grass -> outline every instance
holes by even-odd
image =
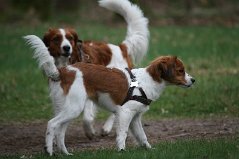
[[[150,110],[146,114],[146,118],[177,117],[194,117],[217,116],[234,116],[238,117],[239,111],[239,84],[238,80],[239,76],[239,56],[238,52],[239,48],[239,28],[207,27],[172,27],[167,27],[151,28],[151,37],[149,53],[141,65],[136,67],[146,66],[153,58],[162,55],[176,55],[184,61],[187,71],[196,78],[196,83],[194,87],[187,89],[172,86],[166,89],[159,100],[153,103]],[[48,92],[47,81],[43,76],[32,57],[31,50],[24,43],[22,36],[28,34],[35,34],[42,37],[48,26],[44,25],[40,27],[18,27],[0,26],[2,33],[0,40],[0,83],[0,113],[1,111],[0,121],[24,121],[41,120],[50,119],[52,112],[51,107],[51,103],[48,97]],[[118,44],[124,39],[125,33],[125,27],[110,27],[102,25],[88,25],[76,28],[82,40],[87,39],[103,40]],[[98,118],[105,118],[105,113],[100,113]]]
[[[77,158],[92,159],[90,158],[99,159],[110,159],[114,158],[115,159],[119,158],[142,159],[149,159],[147,158],[154,159],[234,159],[238,158],[239,154],[239,139],[218,139],[212,140],[187,140],[169,141],[165,141],[153,146],[155,148],[151,150],[145,150],[141,148],[131,148],[124,152],[117,152],[112,149],[90,150],[84,150],[80,152],[75,152],[73,156],[67,156],[59,154],[53,157],[46,156],[45,154],[25,155],[13,155],[9,156],[5,155],[0,156],[0,158],[13,159],[21,157],[22,158],[42,159],[55,158],[61,159],[62,158],[66,158],[73,159]]]
[[[159,100],[153,103],[145,116],[149,119],[172,118],[172,117],[183,118],[199,118],[215,116],[222,116],[239,117],[239,52],[239,28],[207,27],[172,27],[151,27],[151,34],[150,49],[147,56],[141,65],[136,67],[146,66],[153,58],[162,55],[176,55],[183,60],[186,66],[187,72],[196,78],[196,83],[194,87],[187,89],[172,86],[166,89]],[[48,26],[43,24],[41,27],[32,27],[0,26],[1,33],[0,40],[0,114],[0,122],[30,122],[36,120],[49,120],[52,114],[51,103],[48,94],[47,80],[45,79],[32,57],[31,50],[24,43],[22,36],[28,34],[34,34],[42,37]],[[111,149],[93,150],[85,150],[81,152],[75,152],[73,156],[68,157],[61,155],[52,158],[133,158],[175,158],[179,159],[192,158],[214,158],[218,159],[223,158],[237,158],[239,155],[239,143],[238,139],[228,139],[180,140],[172,142],[162,142],[154,145],[155,149],[148,151],[135,148],[131,148],[125,152],[119,153]],[[125,33],[125,27],[109,27],[102,25],[87,25],[76,28],[82,40],[87,39],[103,40],[118,44],[124,39]],[[0,156],[0,158],[50,158],[42,154],[30,156],[15,155],[13,156]],[[106,113],[100,112],[98,118],[103,119],[106,117]]]

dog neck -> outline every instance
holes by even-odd
[[[166,82],[163,80],[160,82],[154,81],[150,74],[147,72],[146,68],[141,68],[137,69],[133,69],[132,71],[139,83],[140,87],[142,87],[146,94],[148,98],[154,101],[158,99],[166,86]]]
[[[61,57],[57,57],[53,58],[55,59],[55,64],[57,68],[65,67],[65,66],[69,65],[69,58],[67,57],[59,56]]]

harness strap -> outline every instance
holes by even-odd
[[[125,68],[129,74],[132,81],[134,81],[132,80],[136,81],[136,78],[130,70],[129,68]]]
[[[78,42],[78,46],[79,56],[81,60],[82,62],[83,60],[83,58],[84,54],[83,56],[84,53],[82,49],[82,45],[83,41],[79,39]]]
[[[132,100],[134,100],[146,105],[151,105],[149,104],[153,101],[150,99],[148,99],[145,93],[142,88],[143,87],[138,87],[138,80],[137,82],[136,78],[128,68],[125,68],[129,74],[131,79],[131,82],[130,87],[128,91],[127,95],[124,101],[121,105],[124,105],[127,101]],[[138,88],[141,94],[141,96],[135,95],[133,95],[133,92],[136,87]],[[134,84],[131,83],[136,83],[136,85]]]

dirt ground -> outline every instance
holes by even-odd
[[[234,137],[238,136],[239,132],[239,118],[218,118],[216,119],[174,119],[154,120],[150,121],[150,120],[143,121],[145,131],[149,141],[152,144],[167,140],[188,139],[192,139],[213,138]],[[47,122],[36,122],[32,123],[27,123],[5,124],[0,124],[0,154],[32,154],[36,153],[43,152],[45,131]],[[100,122],[96,123],[96,130],[98,133],[95,139],[90,140],[85,137],[82,125],[82,122],[75,122],[70,125],[67,131],[66,138],[66,145],[70,151],[78,151],[86,149],[90,149],[115,148],[115,132],[113,131],[109,136],[103,137],[100,134],[100,129],[103,123],[104,122]],[[130,133],[126,143],[129,145],[137,145]]]

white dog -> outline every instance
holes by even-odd
[[[118,150],[125,150],[125,142],[129,128],[140,145],[151,149],[151,145],[149,144],[141,123],[141,117],[143,113],[149,109],[149,102],[157,100],[166,86],[171,84],[186,87],[190,87],[195,81],[192,77],[185,72],[183,64],[176,56],[163,56],[158,58],[145,68],[134,69],[131,71],[123,69],[108,68],[98,65],[83,63],[78,63],[57,69],[54,63],[54,60],[46,48],[39,49],[37,46],[33,56],[38,60],[38,61],[42,69],[46,72],[47,76],[51,78],[53,76],[60,79],[59,81],[49,80],[50,93],[54,105],[57,106],[59,111],[55,117],[48,122],[46,134],[46,150],[51,156],[53,153],[53,140],[56,136],[57,145],[59,149],[66,154],[70,154],[67,150],[64,143],[64,138],[66,129],[70,121],[79,116],[80,114],[89,103],[93,102],[115,114],[116,118],[116,130],[117,136],[116,141]],[[40,39],[34,41],[36,45],[42,42]],[[30,37],[34,39],[38,37]]]

